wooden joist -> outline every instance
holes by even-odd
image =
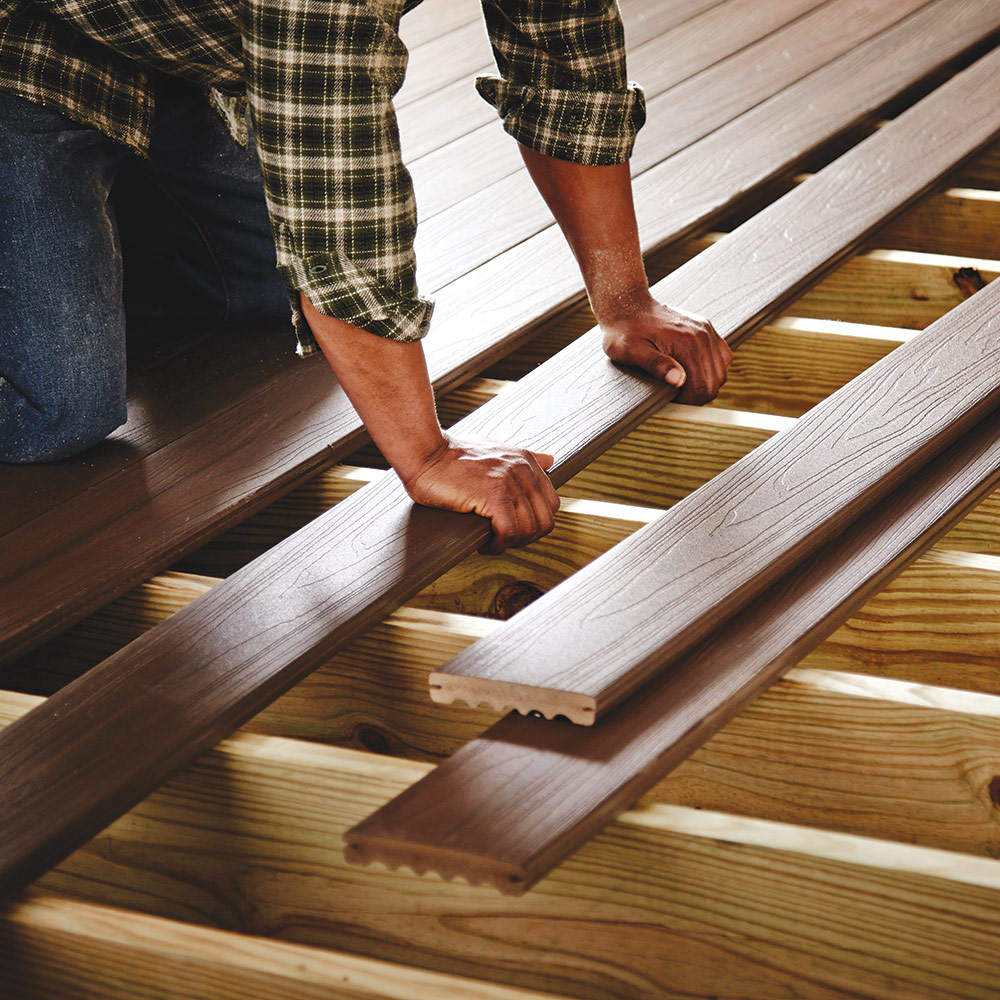
[[[333,1000],[441,1000],[454,997],[464,1000],[557,1000],[551,995],[259,937],[252,937],[33,892],[21,902],[0,907],[0,975],[6,996],[18,1000],[216,1000]]]
[[[462,748],[427,777],[347,834],[348,858],[363,864],[378,861],[490,883],[505,893],[525,891],[686,757],[842,622],[904,564],[1000,483],[1000,416],[993,416],[972,430],[937,461],[915,473],[909,481],[741,615],[719,628],[710,640],[589,731],[511,715]],[[512,622],[501,634],[508,644],[518,626]]]
[[[0,736],[0,755],[9,762],[0,782],[7,837],[0,848],[0,888],[22,885],[139,800],[175,769],[235,729],[331,654],[482,543],[488,530],[482,519],[409,506],[394,475],[365,488],[85,675]],[[736,340],[849,250],[989,138],[996,126],[981,110],[998,100],[993,82],[1000,55],[982,59],[882,130],[656,287],[661,297],[709,314],[721,332]],[[508,438],[528,447],[548,447],[558,455],[553,478],[561,483],[669,398],[668,387],[617,369],[603,358],[597,330],[459,424],[465,431]],[[972,365],[952,391],[951,435],[974,419],[1000,370],[972,357]],[[902,471],[948,441],[940,409],[920,424],[928,439],[906,433]],[[989,289],[967,302],[963,316],[974,329],[980,302],[991,298]],[[872,196],[858,201],[845,192],[860,176]],[[957,348],[964,332],[958,320],[948,327]],[[938,346],[915,357],[934,358]],[[113,746],[114,768],[105,766]],[[858,495],[870,496],[870,483]]]
[[[191,372],[197,372],[202,393],[192,404],[182,392],[167,408],[193,421],[167,434],[141,417],[114,441],[88,454],[86,466],[70,462],[44,471],[15,469],[5,480],[3,510],[20,510],[4,522],[5,578],[0,590],[0,658],[12,659],[251,512],[301,479],[356,448],[364,432],[320,361],[301,363],[289,357],[285,332],[242,330],[231,337],[214,337],[207,358],[200,349],[172,360],[178,374],[163,368],[156,384],[191,386]],[[882,105],[1000,30],[1000,11],[988,0],[969,0],[957,5],[939,0],[756,107],[639,178],[637,190],[646,249],[678,237],[722,211],[750,189],[791,168],[827,140],[866,119]],[[551,227],[449,285],[439,293],[435,332],[428,345],[430,370],[439,390],[451,388],[526,338],[539,321],[582,299],[580,276],[559,235]],[[205,408],[221,390],[230,402],[210,418]],[[270,386],[273,409],[260,407],[260,379]],[[73,569],[82,562],[92,568],[85,583]],[[245,360],[239,367],[230,364],[234,352]],[[129,549],[123,560],[115,539]],[[735,160],[730,154],[735,143],[742,152]]]
[[[621,994],[641,1000],[672,996],[665,987],[697,997],[728,995],[771,996],[783,989],[815,997],[885,996],[888,981],[900,996],[938,1000],[942,995],[987,1000],[994,983],[1000,865],[991,859],[654,802],[625,814],[525,897],[511,899],[456,883],[435,885],[404,875],[349,867],[341,856],[342,831],[428,772],[428,766],[286,740],[241,736],[224,742],[43,879],[42,888],[196,923],[208,923],[339,950],[361,951],[373,958],[590,1000]],[[8,719],[18,708],[8,700],[1,712]]]

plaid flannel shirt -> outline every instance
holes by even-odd
[[[306,293],[318,310],[394,340],[412,341],[425,335],[433,305],[418,295],[413,244],[417,216],[409,174],[402,163],[392,99],[403,81],[408,55],[397,33],[400,16],[422,0],[10,0],[0,15],[0,87],[48,106],[143,153],[148,149],[155,97],[149,71],[163,71],[205,85],[238,134],[244,99],[249,104],[280,268],[289,289],[302,354],[315,349],[312,337],[296,308],[298,290]],[[587,164],[614,164],[627,159],[645,114],[641,90],[626,80],[623,30],[615,0],[481,0],[500,75],[477,79],[477,91],[497,108],[507,131],[522,143],[543,154]]]

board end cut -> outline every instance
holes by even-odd
[[[477,856],[464,851],[450,850],[425,843],[416,848],[410,848],[393,840],[367,832],[363,823],[349,832],[345,843],[344,856],[349,863],[360,866],[368,866],[376,863],[384,865],[392,871],[408,869],[418,876],[435,874],[449,882],[459,878],[473,887],[493,887],[502,894],[512,896],[523,896],[537,879],[528,872],[515,865],[509,865],[487,856]]]
[[[434,672],[429,677],[429,690],[432,701],[443,704],[463,702],[472,708],[487,706],[499,712],[514,710],[525,716],[543,717],[549,720],[564,718],[578,725],[593,726],[597,712],[597,699],[580,692],[533,686],[499,679],[454,673]]]

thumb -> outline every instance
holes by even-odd
[[[552,467],[554,463],[554,456],[550,454],[531,451],[529,453],[543,470],[546,470]]]
[[[650,374],[677,388],[683,386],[686,380],[686,373],[682,365],[674,358],[660,349],[649,340],[633,340],[628,346],[627,356],[618,359],[626,363],[638,366]]]

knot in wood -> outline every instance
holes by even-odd
[[[500,588],[493,599],[489,613],[491,617],[506,621],[515,614],[542,596],[543,591],[530,581],[515,581]]]

